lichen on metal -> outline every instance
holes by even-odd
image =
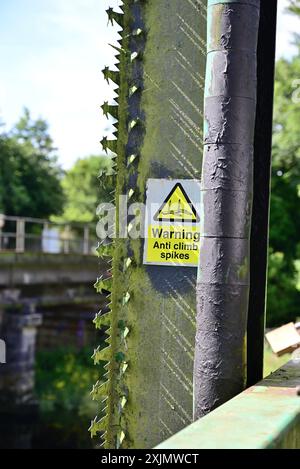
[[[113,243],[113,270],[111,304],[95,317],[96,327],[110,327],[110,342],[103,352],[100,347],[94,356],[98,362],[104,352],[108,374],[104,389],[105,407],[97,384],[93,394],[99,401],[100,415],[91,426],[92,434],[100,437],[103,430],[104,447],[109,448],[150,448],[192,422],[192,403],[193,357],[195,329],[195,292],[196,268],[173,268],[143,265],[142,256],[143,239],[116,238]],[[103,104],[103,112],[117,117],[117,140],[102,139],[103,150],[116,152],[115,198],[117,206],[116,229],[118,234],[120,211],[118,196],[126,194],[130,202],[144,202],[147,178],[201,178],[202,118],[205,54],[206,14],[205,2],[197,0],[148,1],[144,0],[125,0],[122,7],[123,18],[109,10],[109,21],[117,21],[122,27],[122,38],[117,51],[119,73],[104,68],[104,76],[118,85],[118,112],[107,103]],[[99,279],[96,286],[100,291],[106,290],[104,279]],[[127,225],[128,235],[133,231],[133,220],[129,218]],[[106,317],[102,323],[102,313]]]

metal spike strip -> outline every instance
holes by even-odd
[[[108,8],[108,10],[106,10],[106,12],[108,16],[108,22],[109,22],[113,25],[115,21],[119,26],[123,27],[124,20],[124,16],[123,13],[121,13],[115,12],[113,8]]]
[[[97,247],[96,249],[96,253],[100,259],[108,263],[111,262],[111,259],[109,251],[112,244],[113,243],[108,241],[106,242],[99,242]]]
[[[103,138],[100,143],[101,143],[102,146],[104,151],[107,153],[108,153],[108,149],[114,153],[118,152],[117,151],[117,140],[108,140],[108,138],[107,137],[103,137]]]
[[[119,71],[114,71],[109,69],[109,67],[105,67],[102,71],[102,72],[108,84],[110,79],[112,81],[119,86],[120,82],[120,76]]]
[[[91,393],[93,399],[103,402],[104,399],[107,403],[104,418],[98,419],[97,416],[91,424],[90,429],[91,437],[96,437],[100,432],[102,435],[102,446],[107,447],[114,447],[113,442],[114,436],[109,432],[110,427],[109,420],[110,420],[111,408],[109,401],[109,380],[110,376],[113,372],[113,367],[111,363],[113,355],[110,337],[112,320],[112,313],[110,309],[105,315],[101,311],[96,314],[94,321],[95,327],[99,329],[106,327],[106,338],[105,343],[109,342],[108,346],[103,349],[100,346],[94,351],[93,358],[95,365],[105,360],[106,378],[105,382],[97,382],[94,386]],[[118,86],[120,85],[120,76],[119,72],[113,71],[106,66],[103,71],[103,75],[107,82],[112,81]],[[107,137],[103,137],[101,142],[103,149],[106,153],[110,150],[116,154],[118,150],[117,141],[110,141]],[[112,106],[105,102],[102,106],[103,113],[108,118],[109,114],[117,120],[119,116],[118,106]],[[111,8],[107,10],[109,20],[112,24],[114,20],[123,25],[123,18],[121,14],[116,14]],[[95,287],[98,292],[107,293],[105,282],[102,277],[95,282]],[[112,181],[111,177],[116,174],[113,168],[109,174],[101,174],[101,179],[103,176],[109,185]],[[102,242],[97,251],[100,256],[104,244]],[[113,135],[118,138],[118,123],[114,125],[117,130]],[[115,157],[113,158],[113,167],[118,165]],[[118,52],[122,50],[122,40],[119,42],[121,49],[117,48]],[[119,446],[123,438],[118,438]],[[119,95],[115,101],[119,104]],[[118,60],[122,55],[118,54]],[[116,68],[119,68],[118,64]]]
[[[96,329],[101,329],[106,326],[109,326],[110,324],[111,318],[111,314],[110,312],[104,313],[101,312],[103,311],[99,311],[95,316],[93,322],[95,325]]]
[[[89,428],[89,431],[91,435],[91,438],[97,437],[99,433],[103,435],[106,431],[107,421],[107,419],[105,415],[102,417],[95,417],[94,420],[91,421],[91,424]]]
[[[116,239],[113,244],[114,248],[113,269],[113,278],[99,278],[95,285],[97,291],[104,293],[110,302],[108,312],[99,311],[94,320],[96,328],[103,328],[107,336],[106,341],[107,347],[98,347],[95,351],[93,357],[95,363],[102,361],[106,362],[104,366],[107,371],[104,382],[96,383],[92,391],[92,397],[100,401],[106,400],[106,414],[104,419],[97,418],[92,422],[91,431],[92,435],[102,434],[104,448],[130,448],[130,430],[128,422],[127,409],[130,409],[130,391],[127,385],[130,368],[130,346],[131,326],[128,322],[128,309],[132,295],[127,286],[127,280],[134,263],[128,240]],[[139,160],[140,148],[143,136],[144,126],[139,104],[143,87],[143,54],[146,36],[142,22],[143,14],[142,0],[125,0],[121,8],[124,14],[118,13],[110,8],[107,12],[110,23],[117,22],[123,29],[119,46],[111,46],[117,51],[115,68],[119,71],[112,71],[106,66],[102,72],[107,82],[112,81],[120,88],[115,90],[118,95],[115,101],[119,107],[105,102],[102,107],[103,112],[106,116],[110,115],[118,121],[114,125],[117,130],[113,133],[117,140],[110,140],[105,136],[101,142],[104,151],[114,153],[113,160],[117,167],[116,195],[127,193],[130,200],[137,197],[136,185],[131,176],[136,173],[136,166]],[[133,226],[130,222],[127,228],[130,232]],[[98,252],[105,248],[104,242]],[[110,295],[111,282],[113,287]]]
[[[108,118],[109,116],[110,115],[116,119],[118,119],[118,106],[113,105],[109,105],[109,103],[108,102],[104,102],[104,103],[101,107],[104,115]]]

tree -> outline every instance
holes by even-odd
[[[62,181],[62,185],[66,200],[63,213],[61,217],[62,221],[77,222],[91,222],[96,220],[96,207],[101,202],[107,202],[110,200],[109,193],[112,189],[112,186],[101,184],[99,186],[99,176],[102,171],[105,171],[111,167],[111,159],[106,156],[100,156],[92,155],[78,160],[70,170],[66,172]]]
[[[289,60],[281,58],[276,65],[274,116],[273,151],[272,184],[270,221],[270,247],[267,306],[267,325],[273,326],[296,319],[299,314],[300,293],[297,288],[297,273],[296,268],[300,242],[300,221],[299,216],[300,202],[299,198],[300,178],[300,138],[299,131],[300,113],[299,92],[300,84],[299,80],[300,74],[300,40],[296,38],[296,44],[298,44],[298,53]],[[300,16],[300,0],[291,1],[290,11]]]
[[[284,252],[274,252],[271,246],[269,254],[268,290],[268,326],[276,326],[296,319],[299,314],[299,293],[297,289],[297,283],[295,266],[287,261]]]
[[[30,111],[24,107],[23,114],[17,123],[15,127],[11,132],[11,136],[19,143],[32,152],[48,161],[53,163],[57,161],[55,153],[57,149],[55,147],[52,139],[48,131],[48,125],[46,121],[40,118],[36,120],[32,120],[30,113]]]
[[[300,1],[298,0],[290,0],[290,6],[288,8],[291,12],[296,14],[300,16]]]
[[[62,171],[57,164],[53,142],[48,132],[47,122],[39,118],[36,122],[31,119],[29,111],[25,109],[24,114],[10,133],[0,133],[0,210],[7,215],[24,216],[47,218],[51,215],[61,213],[64,201],[64,196],[61,184]]]

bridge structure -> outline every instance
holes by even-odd
[[[94,226],[87,224],[58,224],[45,220],[21,217],[13,217],[0,215],[0,338],[6,349],[5,363],[0,364],[0,412],[4,410],[14,412],[16,408],[29,408],[34,401],[33,395],[34,383],[34,364],[36,350],[41,350],[69,346],[78,348],[96,343],[97,339],[92,320],[101,305],[101,299],[93,287],[95,280],[108,267],[100,263],[95,251],[98,243]]]

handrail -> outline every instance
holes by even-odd
[[[218,408],[209,414],[190,425],[158,446],[161,450],[172,449],[273,449],[282,448],[293,449],[300,448],[300,359],[294,359],[278,370]]]
[[[73,222],[55,222],[48,219],[38,218],[19,216],[11,216],[5,215],[0,213],[0,230],[1,228],[1,222],[2,220],[7,221],[12,221],[16,222],[19,220],[23,220],[27,223],[45,224],[59,226],[64,226],[81,227],[85,226],[94,227],[93,223]]]
[[[45,219],[27,217],[11,216],[0,214],[0,253],[11,251],[18,253],[31,252],[39,252],[55,254],[72,254],[74,253],[86,255],[94,255],[95,249],[97,242],[95,227],[92,223],[81,223],[55,222]]]

